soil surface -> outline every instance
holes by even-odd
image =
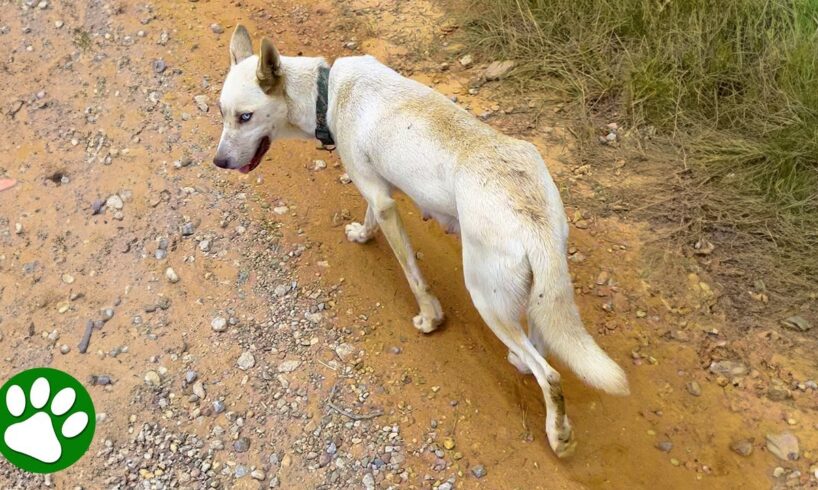
[[[507,489],[603,488],[818,488],[818,367],[813,339],[774,320],[754,320],[755,329],[739,329],[719,310],[720,286],[710,283],[691,254],[667,249],[675,268],[646,245],[656,232],[645,224],[595,213],[606,189],[639,176],[638,166],[611,150],[609,161],[577,163],[566,109],[540,94],[508,95],[503,83],[479,80],[490,60],[476,60],[457,36],[457,22],[435,2],[382,0],[242,2],[0,1],[0,121],[0,178],[16,179],[16,186],[0,192],[0,370],[3,380],[28,367],[45,366],[66,370],[88,385],[99,418],[92,448],[74,467],[50,476],[25,474],[0,460],[2,488],[468,488]],[[561,188],[572,224],[569,260],[586,328],[629,375],[632,396],[613,398],[586,387],[561,366],[568,409],[579,445],[574,456],[561,461],[552,454],[544,434],[545,408],[538,385],[506,362],[506,350],[479,318],[463,285],[458,242],[401,197],[399,205],[421,265],[448,318],[443,328],[427,336],[411,325],[416,305],[396,260],[381,235],[365,246],[346,242],[343,225],[362,218],[365,206],[336,156],[307,141],[277,141],[259,168],[245,176],[210,164],[221,129],[217,98],[228,64],[227,44],[236,21],[272,38],[282,54],[333,58],[367,53],[444,93],[498,129],[537,144]],[[798,440],[797,459],[778,458],[766,440],[788,439],[787,432]],[[89,321],[96,321],[86,353],[78,348]]]

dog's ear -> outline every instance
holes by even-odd
[[[249,34],[247,30],[242,24],[237,25],[231,38],[229,51],[230,53],[231,65],[234,65],[245,59],[253,54],[252,42]]]
[[[256,72],[258,83],[264,92],[270,94],[278,85],[282,76],[280,55],[272,43],[268,38],[263,38],[261,42],[258,64]]]

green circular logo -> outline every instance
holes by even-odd
[[[95,431],[96,416],[91,396],[78,380],[65,372],[50,368],[33,368],[15,375],[0,388],[0,452],[13,464],[23,470],[36,473],[52,473],[69,467],[81,458],[89,448]]]

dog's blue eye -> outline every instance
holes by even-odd
[[[253,115],[253,113],[242,113],[239,117],[240,122],[245,123],[250,121]]]

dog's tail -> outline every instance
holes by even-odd
[[[611,394],[620,395],[629,395],[628,383],[624,372],[597,344],[582,324],[573,296],[573,287],[570,280],[567,262],[560,247],[554,246],[555,252],[550,254],[546,248],[553,245],[538,236],[528,248],[527,253],[533,274],[533,281],[528,306],[529,329],[536,329],[535,335],[539,334],[548,350],[553,353],[566,364],[587,384]]]

